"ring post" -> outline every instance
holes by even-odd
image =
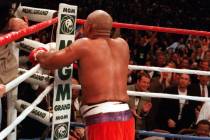
[[[7,113],[7,126],[9,126],[17,117],[17,111],[15,107],[15,103],[17,99],[18,89],[18,85],[17,87],[10,91],[9,92],[11,93],[7,94],[7,110],[8,108]],[[17,61],[17,62],[19,66],[19,51],[18,47],[17,47],[15,42],[12,42],[10,43],[11,47],[10,49],[12,49]],[[17,135],[17,131],[16,126],[13,131],[14,132],[12,132],[8,135],[7,140],[16,140]]]
[[[71,91],[70,80],[72,73],[73,69],[73,65],[70,65],[57,70],[55,72],[54,79],[55,77],[54,86],[54,90],[53,109],[52,130],[51,140],[68,140],[69,135],[71,110]],[[77,6],[74,6],[60,3],[59,7],[58,18],[58,26],[57,30],[56,47],[59,51],[60,50],[66,47],[71,44],[74,40],[75,38],[76,20],[77,10]]]
[[[33,102],[30,106],[25,109],[12,123],[3,130],[0,133],[0,140],[5,140],[3,139],[9,135],[7,134],[10,134],[19,123],[20,125],[20,121],[21,123],[29,114],[29,113],[33,111],[33,110],[43,99],[52,89],[53,88],[53,84],[52,84],[47,87],[45,89]]]

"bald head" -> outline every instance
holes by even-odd
[[[111,32],[113,19],[112,18],[108,13],[102,10],[97,10],[93,12],[88,15],[87,20],[87,24],[89,24],[94,32],[97,34],[102,35],[110,35]]]

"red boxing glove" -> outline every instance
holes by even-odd
[[[42,47],[32,50],[30,54],[29,55],[29,60],[33,65],[37,64],[37,58],[36,57],[38,53],[43,52],[47,52],[49,51],[45,48]]]
[[[0,84],[0,98],[3,97],[6,91],[6,89],[5,85]]]

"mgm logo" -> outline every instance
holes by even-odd
[[[74,30],[75,16],[63,14],[61,14],[61,19],[60,30],[60,34],[74,35],[72,34],[74,34]]]
[[[54,129],[54,138],[55,140],[60,139],[62,139],[67,138],[68,134],[68,122],[60,124],[55,124]]]

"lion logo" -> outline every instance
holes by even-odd
[[[62,139],[67,137],[68,135],[68,123],[62,123],[64,124],[59,124],[55,125],[55,132],[54,135],[55,133],[54,137],[57,139]]]
[[[64,34],[73,35],[74,33],[74,26],[75,18],[71,15],[66,15],[62,14],[61,17],[60,32],[60,34]]]

